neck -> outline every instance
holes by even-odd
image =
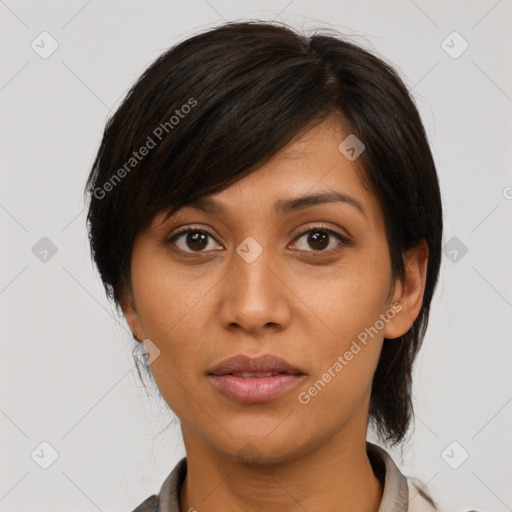
[[[340,433],[317,449],[280,462],[256,462],[249,464],[212,450],[195,438],[190,430],[182,425],[182,429],[187,455],[187,474],[181,490],[180,503],[180,512],[194,511],[203,512],[237,512],[242,510],[249,512],[295,512],[302,509],[311,512],[337,512],[342,509],[354,512],[378,512],[383,492],[381,483],[374,473],[366,451],[366,438],[361,436],[356,442],[353,435],[343,437]]]

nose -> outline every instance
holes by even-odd
[[[291,315],[289,299],[292,294],[283,281],[283,273],[279,268],[278,262],[272,256],[271,249],[265,248],[253,262],[250,258],[245,258],[243,252],[233,254],[233,266],[220,290],[221,297],[220,320],[224,328],[231,330],[238,328],[255,335],[265,335],[269,329],[280,330],[289,325]]]

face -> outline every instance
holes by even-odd
[[[150,367],[161,394],[181,422],[187,451],[196,446],[233,458],[251,449],[263,460],[287,460],[322,446],[327,440],[365,438],[372,379],[384,338],[396,338],[407,331],[416,315],[421,296],[410,293],[418,287],[393,281],[382,212],[377,200],[364,188],[356,172],[357,160],[351,163],[337,148],[347,135],[338,119],[332,117],[301,134],[261,168],[196,207],[186,206],[165,222],[158,215],[148,229],[137,237],[133,248],[131,272],[133,294],[123,300],[123,310],[130,326],[140,339],[149,339],[160,351]],[[268,395],[250,379],[255,390],[243,400],[228,393],[210,371],[225,359],[238,355],[255,358],[261,355],[278,356],[300,371],[300,377],[277,377],[288,384],[267,384],[278,393]],[[238,376],[238,395],[248,389]],[[318,200],[304,201],[305,197],[326,194]],[[398,299],[401,305],[391,306]]]

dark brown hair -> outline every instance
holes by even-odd
[[[364,142],[365,150],[358,159],[364,169],[362,179],[378,200],[384,212],[393,279],[404,277],[404,252],[422,239],[426,240],[429,251],[426,282],[421,311],[410,330],[398,339],[384,343],[373,381],[369,415],[376,432],[385,443],[397,444],[404,439],[412,418],[412,365],[424,337],[440,266],[442,237],[442,207],[437,174],[423,125],[412,97],[394,69],[381,59],[341,36],[318,33],[307,37],[282,24],[256,21],[228,23],[189,38],[166,51],[147,68],[107,123],[85,190],[90,200],[87,220],[92,254],[108,296],[119,309],[119,296],[131,289],[130,276],[131,253],[135,238],[161,212],[172,213],[202,196],[220,191],[262,166],[309,123],[322,120],[334,112],[341,113],[347,124],[345,128]]]

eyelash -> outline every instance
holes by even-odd
[[[293,241],[296,241],[306,234],[313,232],[323,232],[335,237],[338,238],[342,245],[349,246],[351,241],[339,233],[320,224],[318,225],[310,226],[305,230],[297,234]],[[190,226],[175,233],[164,239],[164,245],[167,246],[175,243],[175,241],[184,235],[191,232],[198,233],[202,233],[207,235],[214,239],[216,238],[208,231],[202,228]],[[309,252],[315,254],[329,254],[340,249],[334,248],[335,249],[303,251],[304,252]],[[181,252],[187,254],[202,254],[206,252],[202,251],[185,251],[178,249]]]

